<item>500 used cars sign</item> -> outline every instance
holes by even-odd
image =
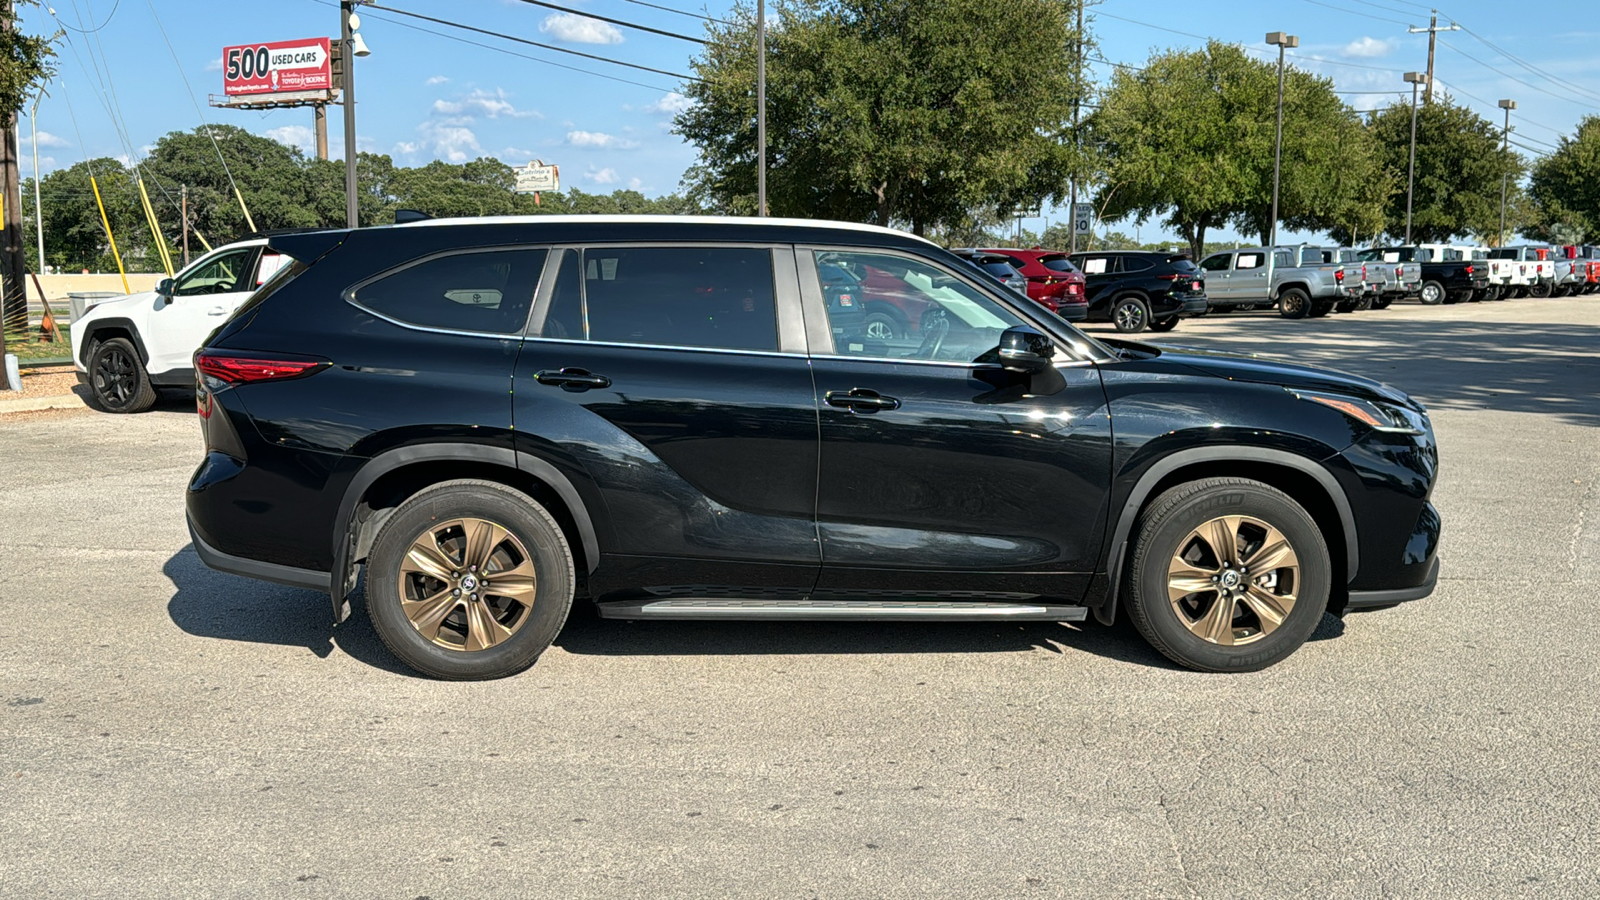
[[[326,37],[229,47],[224,49],[223,64],[226,94],[230,96],[273,93],[330,90],[332,86],[330,62],[330,41]]]

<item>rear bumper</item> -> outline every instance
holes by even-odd
[[[1088,316],[1088,303],[1077,303],[1075,304],[1063,304],[1058,307],[1056,314],[1065,321],[1076,322],[1085,320]]]
[[[283,585],[328,593],[330,584],[330,573],[279,565],[226,554],[208,545],[197,533],[193,521],[187,521],[192,544],[201,561],[208,567],[225,573],[262,580]]]
[[[1209,301],[1203,297],[1191,298],[1183,301],[1180,314],[1186,316],[1193,316],[1202,315],[1207,312],[1210,307]]]

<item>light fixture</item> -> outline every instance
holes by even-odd
[[[353,55],[357,57],[365,57],[369,56],[371,52],[365,43],[362,37],[358,32],[352,35],[351,47]]]

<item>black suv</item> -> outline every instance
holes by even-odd
[[[1190,257],[1184,254],[1142,251],[1093,251],[1070,255],[1069,260],[1086,276],[1085,292],[1088,305],[1088,321],[1111,322],[1119,332],[1136,333],[1146,329],[1161,332],[1173,330],[1181,317],[1205,314],[1208,307],[1202,273]]]
[[[378,635],[407,664],[439,678],[490,678],[527,668],[555,638],[579,592],[609,619],[1112,620],[1121,605],[1154,646],[1181,664],[1205,670],[1258,670],[1291,654],[1329,612],[1425,597],[1437,580],[1436,447],[1425,411],[1403,393],[1373,381],[1304,367],[1089,338],[928,241],[866,226],[767,220],[553,216],[445,221],[273,237],[270,246],[293,260],[205,342],[195,359],[205,455],[187,490],[188,525],[201,560],[220,570],[331,593],[340,620],[365,565],[365,604]],[[864,281],[918,309],[919,329],[887,339],[869,334],[852,293]]]

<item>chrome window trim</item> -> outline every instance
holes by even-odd
[[[736,349],[698,346],[655,344],[545,337],[529,335],[524,339],[528,342],[535,342],[577,345],[595,347],[609,347],[648,350],[665,350],[710,353],[719,353],[758,356],[804,359],[809,358],[805,353],[781,350],[773,351]]]
[[[397,326],[420,332],[501,339],[522,339],[527,329],[549,270],[552,246],[546,243],[459,248],[437,251],[407,260],[357,282],[341,292],[341,299],[362,312]],[[528,312],[521,326],[505,332],[486,332],[430,326],[407,322],[377,311],[360,303],[356,298],[359,290],[390,276],[440,258],[461,255],[520,251],[541,250],[546,253],[538,282],[530,299]]]

